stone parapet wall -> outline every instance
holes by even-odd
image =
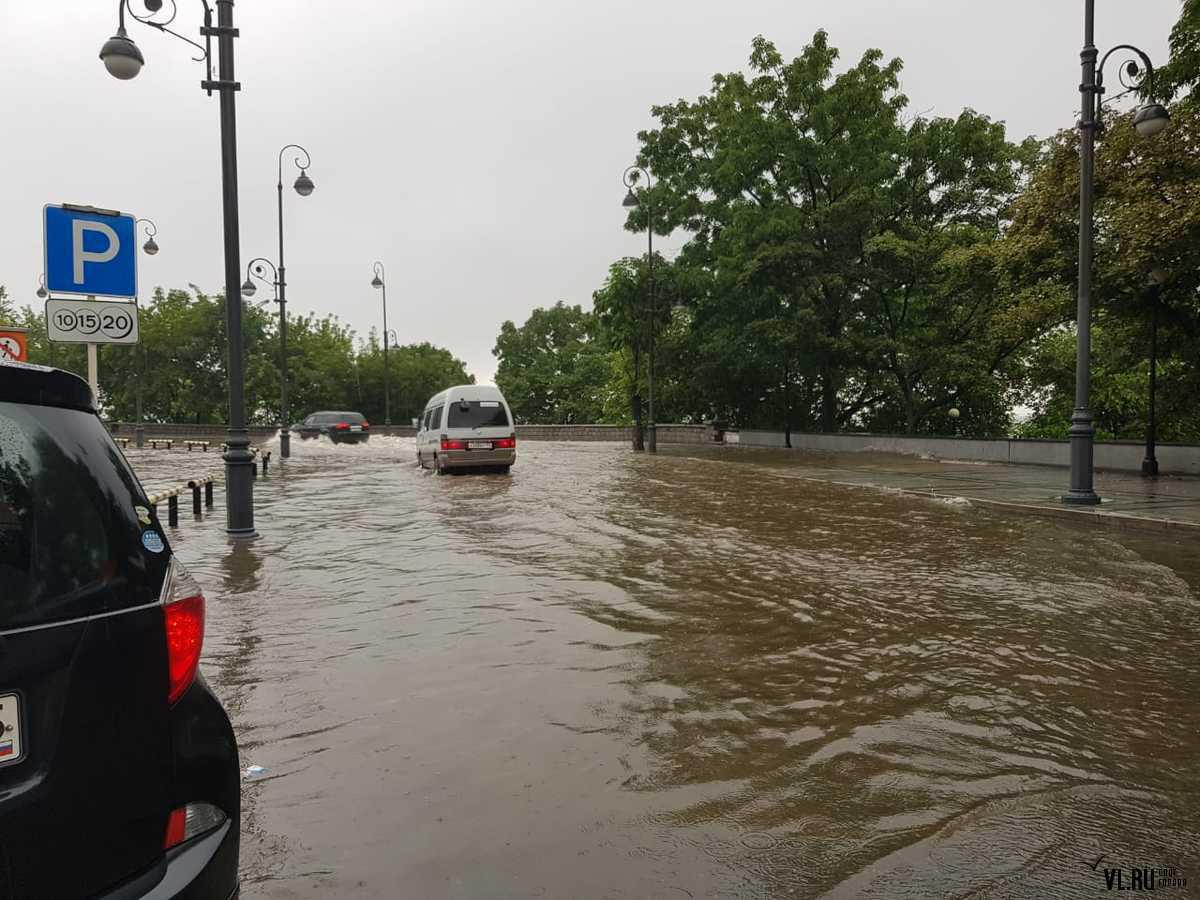
[[[1017,439],[988,439],[867,434],[863,433],[805,433],[793,432],[791,436],[792,449],[831,452],[880,452],[945,459],[1056,466],[1069,466],[1069,442],[1065,440]],[[1140,471],[1145,452],[1142,442],[1113,441],[1094,444],[1094,464],[1097,469],[1117,471]],[[1161,474],[1200,475],[1200,445],[1157,444],[1156,454]],[[743,446],[783,448],[786,440],[782,432],[760,431],[742,431],[727,436],[727,443]]]

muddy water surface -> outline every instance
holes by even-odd
[[[210,596],[205,672],[235,720],[244,764],[264,768],[244,779],[243,895],[249,898],[398,897],[1094,897],[1106,892],[1105,868],[1177,867],[1190,886],[1156,895],[1200,896],[1200,548],[1161,537],[1138,538],[800,479],[795,457],[668,448],[655,459],[613,445],[525,443],[511,476],[437,478],[414,468],[412,440],[377,438],[362,448],[295,442],[293,459],[257,483],[259,541],[230,550],[222,531],[223,513],[172,532],[172,544]],[[130,451],[135,466],[151,489],[220,463],[213,455]]]

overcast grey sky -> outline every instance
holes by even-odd
[[[588,306],[612,259],[644,251],[644,237],[623,231],[621,172],[636,154],[636,131],[651,124],[650,105],[704,93],[714,72],[744,68],[752,37],[762,32],[790,59],[823,26],[849,66],[869,46],[905,60],[903,86],[914,112],[953,116],[966,105],[1006,122],[1014,139],[1071,125],[1077,104],[1083,0],[476,0],[362,0],[352,3],[243,0],[237,5],[242,259],[275,255],[275,171],[278,148],[293,141],[310,149],[316,192],[305,200],[288,191],[285,204],[290,306],[297,312],[335,313],[362,335],[380,322],[380,294],[369,287],[376,258],[388,267],[389,322],[403,343],[426,340],[449,348],[482,381],[495,372],[491,349],[502,320],[523,321],[532,308],[563,300]],[[18,302],[32,302],[42,264],[41,210],[44,203],[73,202],[119,209],[155,219],[162,252],[139,263],[143,297],[156,285],[221,290],[223,278],[217,100],[199,90],[202,66],[189,60],[188,46],[133,23],[129,30],[147,58],[143,72],[129,83],[109,77],[96,54],[115,29],[116,0],[4,0],[5,53],[0,58],[0,172],[0,280]],[[1162,62],[1179,0],[1097,0],[1097,44],[1135,43]],[[193,38],[200,23],[198,1],[180,0],[179,29]]]

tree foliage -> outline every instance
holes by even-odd
[[[560,301],[551,308],[536,308],[519,328],[511,321],[504,321],[493,351],[498,360],[496,382],[507,398],[518,422],[565,424],[599,422],[605,419],[606,393],[612,368],[609,349],[599,337],[599,324],[596,315],[577,306],[568,306]]]
[[[139,313],[140,345],[100,347],[99,368],[103,410],[107,417],[128,422],[136,420],[140,387],[143,418],[152,422],[217,423],[227,422],[227,388],[224,296],[158,289]],[[373,333],[364,342],[335,317],[288,315],[288,351],[289,416],[294,422],[316,409],[356,409],[377,424],[385,421],[383,352]],[[392,423],[405,425],[422,410],[427,398],[450,385],[473,382],[463,363],[446,350],[427,343],[388,348]],[[263,307],[243,302],[246,410],[252,424],[277,424],[281,417],[280,337],[278,315]],[[27,307],[16,315],[17,323],[30,328],[30,360],[86,375],[86,357],[83,345],[50,344],[47,340],[43,314]]]

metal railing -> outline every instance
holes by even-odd
[[[192,496],[192,507],[193,515],[198,518],[202,516],[201,493],[203,492],[204,507],[211,509],[214,504],[214,484],[218,476],[214,474],[208,474],[191,479],[180,485],[148,495],[147,499],[155,516],[158,517],[158,506],[165,501],[168,509],[168,526],[177,527],[179,523],[179,497],[189,490]]]

